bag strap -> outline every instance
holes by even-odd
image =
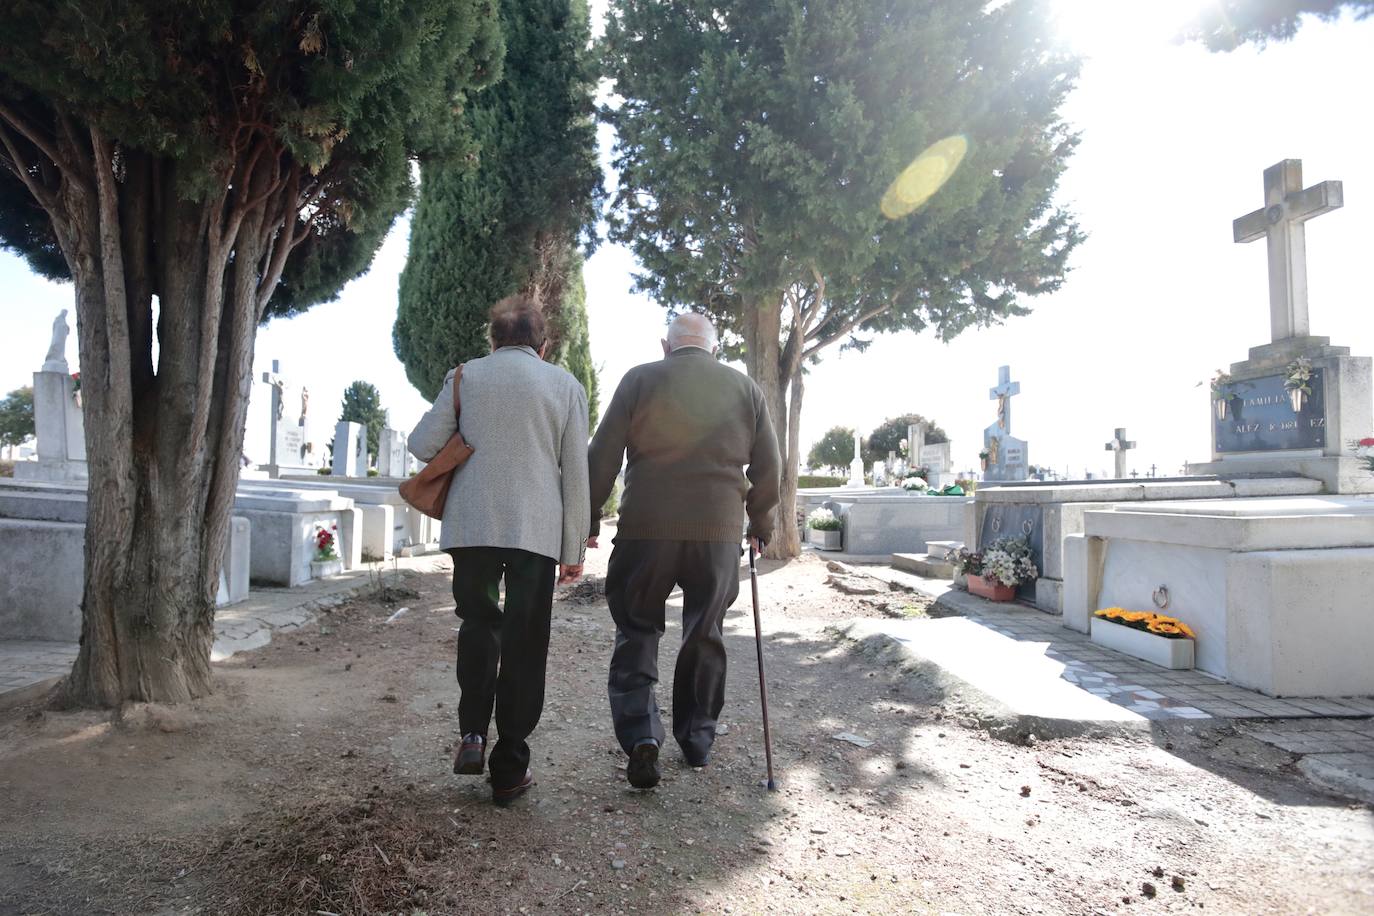
[[[461,415],[460,386],[464,364],[460,364],[456,367],[453,388],[453,400],[455,421],[459,420]]]

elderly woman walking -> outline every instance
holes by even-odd
[[[454,773],[479,775],[487,759],[488,733],[494,710],[498,738],[489,756],[493,801],[503,805],[525,793],[533,783],[528,742],[542,712],[554,585],[575,581],[582,573],[590,508],[587,465],[588,415],[586,392],[572,374],[543,360],[547,345],[544,319],[538,306],[523,297],[509,297],[493,306],[490,329],[492,353],[450,371],[435,402],[410,434],[409,448],[419,460],[432,460],[458,427],[475,452],[455,474],[444,511],[440,546],[454,559],[453,593],[460,619],[457,658],[461,744],[454,762]],[[504,579],[505,607],[499,605],[499,588]]]

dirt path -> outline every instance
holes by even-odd
[[[612,629],[597,585],[608,551],[593,552],[591,581],[562,592],[555,610],[547,706],[533,743],[537,787],[509,810],[494,809],[485,782],[449,774],[457,694],[451,671],[455,636],[445,559],[408,583],[417,593],[342,607],[302,634],[221,664],[218,694],[186,710],[133,709],[117,722],[99,714],[17,711],[0,717],[0,913],[854,913],[1374,913],[1374,812],[1311,790],[1276,752],[1229,732],[1185,726],[1147,736],[1008,744],[978,728],[962,697],[946,696],[936,682],[840,646],[826,626],[911,599],[844,595],[826,584],[825,567],[813,558],[764,569],[766,641],[780,792],[766,793],[748,585],[728,619],[729,696],[713,764],[703,772],[684,768],[670,742],[661,787],[645,794],[629,790],[606,710],[605,675]],[[679,629],[670,623],[661,669],[668,676]],[[847,732],[875,742],[864,749],[832,737]]]

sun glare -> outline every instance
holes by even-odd
[[[1118,52],[1129,49],[1170,43],[1208,6],[1218,0],[1152,0],[1146,3],[1128,3],[1123,0],[1054,0],[1053,10],[1058,31],[1074,51],[1088,55]]]
[[[963,135],[957,135],[934,142],[897,176],[881,198],[880,209],[884,216],[892,221],[915,211],[934,195],[957,170],[968,149],[968,141]]]

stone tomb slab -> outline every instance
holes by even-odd
[[[972,497],[941,497],[897,492],[892,495],[880,495],[835,498],[825,503],[844,523],[844,551],[850,555],[885,556],[901,553],[923,552],[928,541],[957,539],[962,531],[966,507],[972,503]]]
[[[389,558],[393,555],[409,555],[438,548],[442,522],[430,518],[407,504],[401,497],[395,481],[376,478],[324,479],[314,475],[288,478],[290,486],[304,489],[333,490],[350,499],[364,512],[364,547],[371,555]]]
[[[1198,477],[1133,481],[1000,484],[978,488],[963,531],[963,540],[975,550],[986,548],[985,534],[992,534],[986,518],[1000,509],[1004,514],[1041,508],[1041,543],[1036,567],[1041,571],[1034,590],[1034,604],[1043,610],[1058,614],[1062,609],[1065,539],[1083,531],[1084,513],[1124,504],[1154,503],[1158,501],[1209,500],[1270,496],[1295,496],[1321,493],[1322,485],[1317,481],[1299,477],[1228,480]]]
[[[300,586],[312,580],[311,563],[315,555],[315,537],[317,529],[337,526],[337,551],[345,569],[355,569],[361,564],[362,544],[361,513],[356,509],[352,500],[340,496],[337,492],[282,489],[271,491],[247,489],[237,493],[234,513],[248,518],[252,526],[251,578],[253,582],[271,585]]]
[[[0,570],[0,639],[45,639],[71,643],[79,639],[81,628],[81,602],[84,586],[84,554],[87,505],[85,491],[46,482],[6,481],[0,484],[0,554],[8,558]],[[230,530],[217,597],[217,606],[223,607],[245,599],[249,586],[250,526],[245,518],[235,517],[230,520]]]
[[[1065,626],[1087,632],[1093,610],[1110,606],[1146,611],[1163,603],[1165,612],[1186,621],[1197,633],[1197,664],[1201,670],[1274,697],[1374,696],[1374,604],[1374,496],[1309,496],[1234,500],[1206,500],[1114,507],[1085,513],[1084,533],[1070,537],[1065,558]]]

